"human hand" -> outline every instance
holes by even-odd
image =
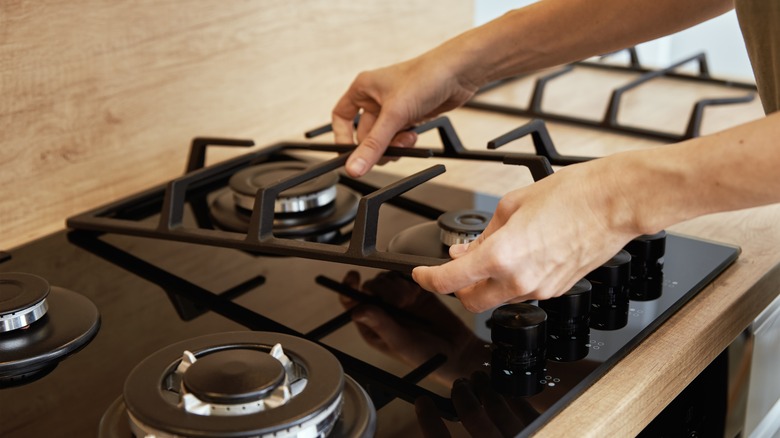
[[[360,274],[351,270],[342,282],[354,289],[361,290],[378,298],[389,307],[401,311],[394,314],[375,305],[362,303],[340,295],[343,306],[352,309],[352,319],[361,335],[373,347],[414,367],[421,365],[438,353],[447,356],[447,361],[434,372],[433,376],[448,387],[454,380],[465,375],[478,368],[490,357],[484,342],[479,340],[457,315],[444,305],[438,297],[423,290],[410,279],[395,272],[384,272],[360,285]]]
[[[631,238],[643,233],[635,231],[638,227],[629,200],[621,191],[622,175],[610,168],[611,157],[567,167],[529,186],[510,192],[501,199],[491,221],[478,239],[468,245],[455,245],[450,248],[450,255],[454,260],[439,266],[418,267],[413,270],[413,277],[424,289],[442,294],[455,293],[468,311],[481,312],[501,304],[536,299],[542,300],[563,294],[577,281],[615,255]]]
[[[476,92],[478,86],[459,76],[453,65],[452,57],[457,56],[440,47],[412,60],[375,70],[360,73],[332,110],[332,125],[336,143],[353,144],[357,133],[358,146],[346,162],[346,170],[353,177],[361,176],[380,160],[387,146],[413,147],[417,139],[417,134],[407,129],[415,124],[462,105]],[[352,120],[362,111],[356,133]]]

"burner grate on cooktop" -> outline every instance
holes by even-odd
[[[677,142],[700,136],[704,110],[711,106],[746,103],[755,99],[757,89],[755,84],[726,80],[712,77],[709,70],[706,55],[702,52],[683,59],[661,69],[653,69],[641,65],[635,47],[627,49],[629,56],[629,65],[623,65],[598,61],[582,61],[569,64],[537,78],[529,103],[525,106],[501,104],[480,100],[478,95],[528,76],[521,75],[493,82],[480,89],[475,97],[464,105],[469,108],[565,123],[667,142]],[[695,102],[684,133],[680,134],[666,131],[641,128],[620,123],[618,117],[622,96],[627,92],[660,77],[720,85],[730,88],[749,90],[745,95],[733,97],[707,98]],[[640,74],[637,78],[613,90],[610,97],[608,106],[601,120],[594,120],[543,110],[542,105],[546,86],[553,80],[573,71],[577,68],[600,69],[636,73]],[[680,68],[693,63],[697,65],[699,70],[697,74],[679,73]],[[602,59],[613,54],[607,54]]]
[[[208,167],[204,167],[206,150],[211,146],[246,147],[253,145],[253,141],[210,138],[196,138],[192,143],[186,174],[168,183],[68,219],[69,228],[156,238],[232,248],[263,254],[294,256],[400,271],[409,273],[416,266],[442,264],[447,259],[377,250],[376,243],[379,209],[385,203],[402,207],[434,220],[445,212],[403,197],[403,193],[445,172],[444,165],[435,165],[383,187],[376,187],[339,173],[338,182],[362,194],[346,245],[278,237],[275,231],[275,205],[281,193],[343,167],[354,146],[345,145],[302,143],[281,143]],[[232,175],[250,166],[274,161],[301,160],[288,153],[301,150],[335,152],[337,157],[325,161],[307,164],[304,169],[258,189],[245,233],[219,229],[208,216],[208,196],[218,187],[223,187]],[[492,149],[526,135],[532,135],[537,148],[543,151],[541,155],[468,150],[463,145],[449,120],[444,116],[416,128],[418,132],[437,129],[442,139],[443,149],[408,148],[388,148],[385,156],[411,158],[439,157],[472,160],[486,160],[527,167],[535,181],[553,173],[549,158],[560,158],[551,143],[544,124],[536,121],[490,142]],[[183,224],[187,204],[196,210],[197,226],[193,227]],[[158,212],[160,217],[156,222],[145,219]]]

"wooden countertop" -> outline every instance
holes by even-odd
[[[635,436],[740,333],[777,296],[780,289],[780,226],[780,205],[764,207],[707,216],[676,225],[670,231],[740,246],[742,251],[737,261],[605,375],[538,432],[539,437],[570,436],[575,427],[579,436]],[[678,132],[683,131],[692,102],[698,98],[743,93],[718,88],[663,80],[645,89],[637,90],[622,121]],[[601,155],[632,148],[663,147],[660,143],[564,125],[548,123],[551,136],[561,152],[576,155]],[[518,176],[518,171],[479,163],[453,163],[447,169],[459,167],[458,171],[442,174],[436,181],[501,195],[516,186],[530,182],[528,175]],[[492,114],[477,110],[461,109],[449,114],[466,147],[479,148],[492,138],[524,123],[528,119]],[[584,72],[589,91],[564,94],[553,103],[574,114],[591,114],[597,119],[603,114],[610,85],[625,80],[627,75]],[[704,134],[762,116],[760,104],[757,100],[751,103],[711,109],[705,114]],[[524,103],[531,80],[523,80],[492,97],[499,100],[510,95]],[[400,170],[392,162],[384,170],[408,173],[412,170],[407,163]],[[518,141],[517,151],[532,151],[530,142]],[[425,133],[419,144],[436,143],[435,138]],[[658,110],[658,106],[670,103],[673,111]]]

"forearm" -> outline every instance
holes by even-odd
[[[775,113],[764,118],[714,134],[663,147],[614,155],[602,160],[602,170],[611,169],[612,180],[607,182],[631,214],[628,219],[634,232],[646,234],[654,232],[681,221],[706,214],[752,207],[780,202],[780,146],[775,139],[780,138],[780,113]]]
[[[491,22],[463,34],[435,49],[441,59],[452,59],[454,73],[470,83],[479,86],[496,79],[558,65],[617,50],[681,30],[721,14],[733,8],[733,0],[544,0],[524,8],[513,11]]]

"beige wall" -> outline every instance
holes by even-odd
[[[68,216],[166,180],[182,172],[191,137],[202,135],[254,138],[260,145],[283,138],[296,138],[304,130],[327,121],[332,105],[358,71],[408,58],[471,26],[472,1],[358,1],[327,0],[297,1],[264,0],[218,2],[214,1],[4,0],[0,3],[0,187],[0,249],[6,249],[63,227]]]

